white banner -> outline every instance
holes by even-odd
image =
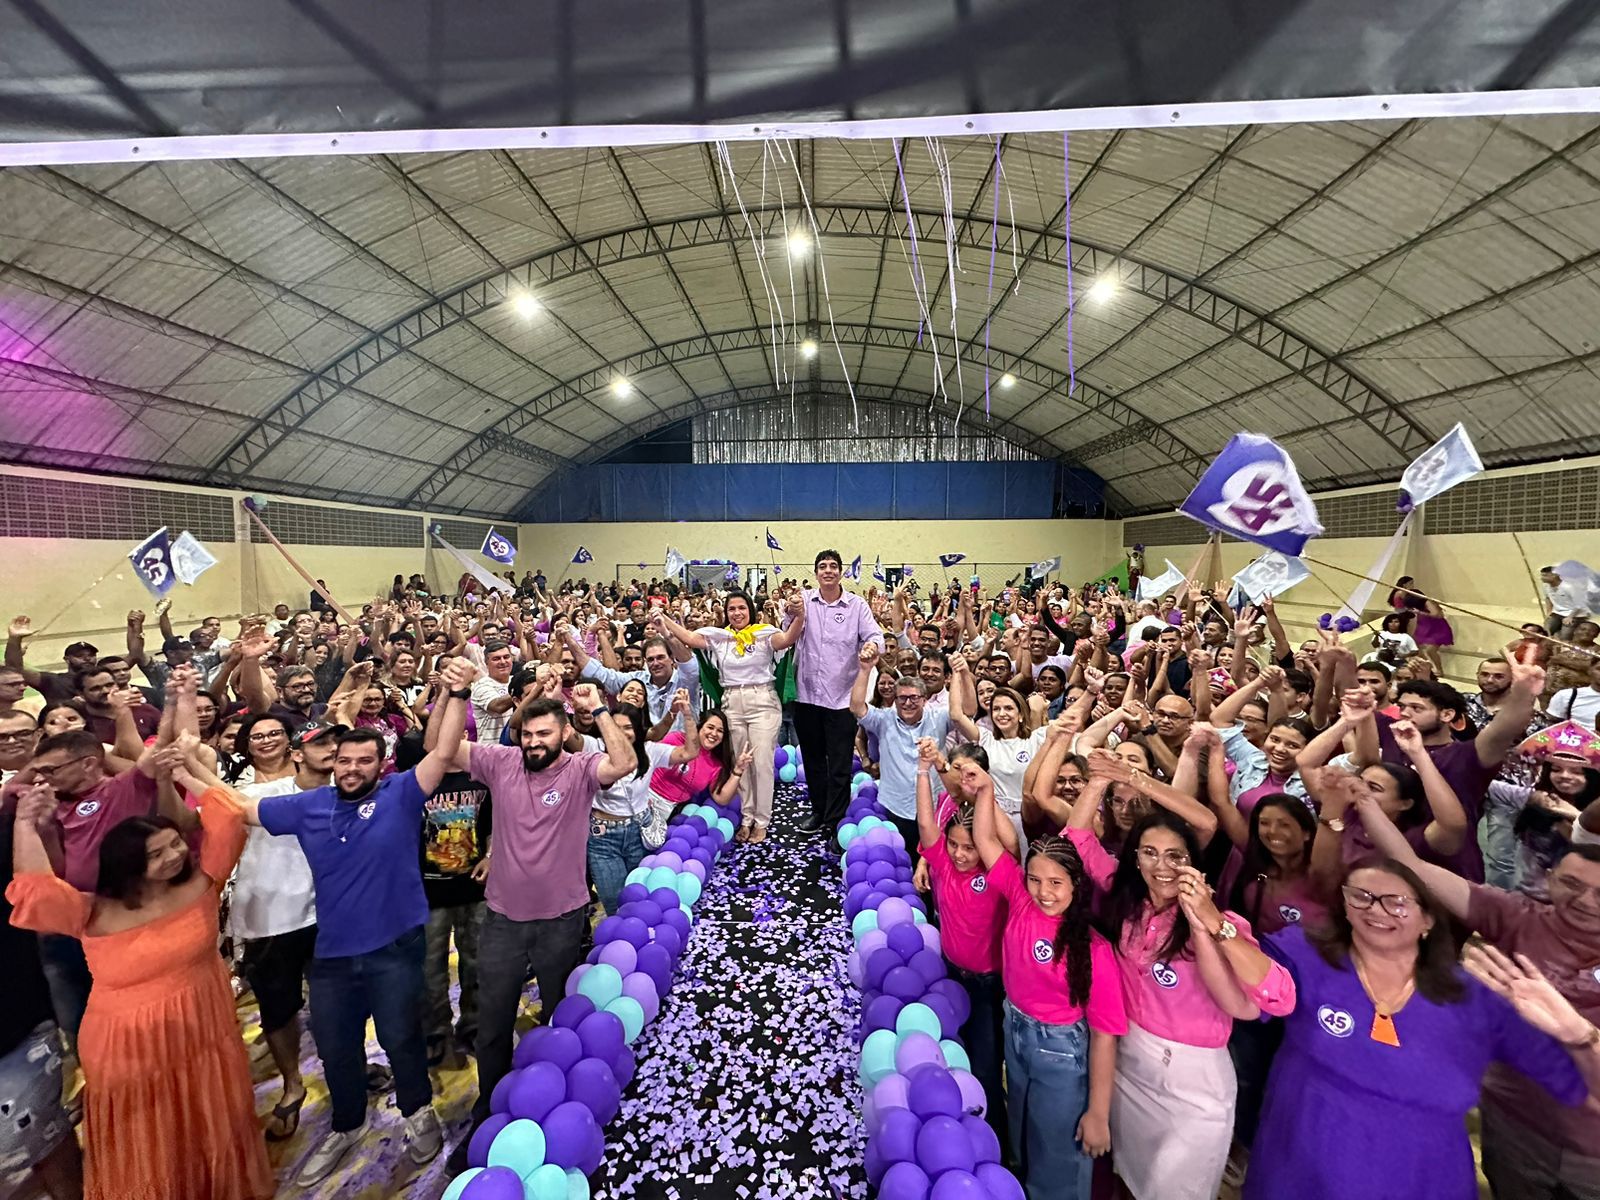
[[[1412,513],[1407,513],[1366,574],[1368,578],[1359,581],[1346,602],[1336,613],[1334,617],[1346,616],[1358,621],[1362,621],[1362,612],[1369,605],[1379,580],[1386,578],[1391,561],[1406,535]]]
[[[515,584],[495,575],[480,565],[469,555],[463,552],[444,539],[437,529],[430,528],[431,535],[437,544],[447,553],[458,561],[464,570],[489,589],[511,593],[515,592]]]

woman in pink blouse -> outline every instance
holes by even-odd
[[[735,760],[729,735],[727,719],[719,709],[703,714],[698,725],[699,754],[680,765],[658,767],[650,776],[648,786],[650,805],[649,823],[640,833],[646,848],[655,849],[665,841],[666,821],[673,810],[703,792],[709,792],[714,802],[723,806],[731,801],[752,758],[748,748]],[[685,740],[683,733],[670,733],[661,740],[662,745],[683,745]]]
[[[1112,1137],[1117,1148],[1114,1166],[1128,1194],[1139,1200],[1214,1200],[1218,1192],[1232,1136],[1237,1081],[1227,1048],[1234,1021],[1284,1015],[1294,1008],[1294,987],[1286,970],[1261,951],[1243,917],[1217,908],[1203,874],[1195,867],[1202,849],[1192,827],[1166,810],[1151,811],[1133,828],[1118,860],[1106,853],[1090,829],[1093,815],[1089,802],[1076,805],[1067,834],[1082,856],[1087,875],[1104,891],[1103,926],[1115,944],[1129,1026],[1119,1051],[1111,1114]]]
[[[1090,928],[1090,893],[1082,861],[1070,842],[1052,836],[1031,843],[1026,871],[1008,854],[997,830],[1004,817],[994,799],[992,780],[976,781],[973,836],[988,882],[1007,902],[1001,941],[1001,974],[1006,994],[1004,1035],[1008,1126],[1013,1157],[1030,1200],[1089,1200],[1092,1182],[1092,1160],[1110,1148],[1110,1112],[1119,1038],[1128,1029],[1114,955],[1108,941]]]

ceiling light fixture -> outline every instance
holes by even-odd
[[[788,252],[791,257],[803,257],[809,254],[812,248],[812,243],[810,238],[803,230],[797,229],[789,234],[787,242]]]
[[[532,318],[541,311],[542,305],[534,296],[526,292],[520,292],[511,297],[510,301],[513,312],[519,317],[525,320]]]
[[[633,387],[629,380],[619,376],[611,382],[610,390],[614,398],[625,399],[633,393]]]
[[[809,359],[815,358],[818,353],[818,343],[810,338],[802,342],[800,346],[800,353],[802,358]]]
[[[1001,389],[1008,390],[1015,386],[1016,382],[1015,376],[1008,372],[1001,375],[998,381],[998,385]]]
[[[1110,299],[1117,291],[1119,286],[1118,282],[1113,276],[1108,275],[1098,278],[1088,291],[1088,298],[1097,303],[1103,303]]]

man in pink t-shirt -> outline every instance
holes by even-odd
[[[587,911],[586,852],[590,812],[596,792],[636,772],[635,751],[605,709],[595,684],[581,684],[573,690],[575,709],[592,714],[607,751],[567,754],[563,746],[571,730],[562,700],[545,696],[524,708],[517,747],[461,742],[454,765],[488,786],[494,798],[494,826],[487,860],[486,910],[478,938],[479,1022],[477,1042],[479,1093],[473,1112],[476,1123],[488,1118],[493,1088],[511,1068],[513,1029],[524,986],[531,973],[538,985],[543,1019],[547,1020],[564,993],[565,980],[577,963]]]

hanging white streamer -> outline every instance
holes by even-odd
[[[950,325],[956,362],[955,369],[958,382],[958,422],[964,410],[964,376],[958,322],[957,278],[960,271],[959,253],[956,243],[952,177],[947,153],[943,146],[931,139],[927,139],[928,149],[939,179],[943,208],[944,229],[949,285]]]
[[[756,255],[758,270],[769,306],[769,339],[772,349],[774,378],[781,378],[778,356],[775,315],[781,313],[781,305],[766,268],[764,238],[758,236],[739,189],[735,170],[726,141],[717,141],[717,146],[720,164],[725,178],[732,190]]]
[[[1386,578],[1390,563],[1406,534],[1412,514],[1407,513],[1366,574],[1369,578],[1360,580],[1352,591],[1349,598],[1335,616],[1347,616],[1358,621],[1362,620],[1362,613],[1370,602],[1378,580]]]
[[[451,544],[435,529],[430,529],[431,536],[440,547],[459,562],[461,566],[479,582],[490,589],[509,593],[515,591],[515,585],[502,578],[498,578],[462,551]]]
[[[830,335],[837,353],[846,385],[852,404],[853,424],[855,429],[859,429],[859,410],[848,366],[837,336],[829,286],[827,276],[820,229],[801,175],[797,154],[790,154],[789,158],[794,168],[798,192],[804,205],[812,232],[813,252],[823,290],[828,317]]]

